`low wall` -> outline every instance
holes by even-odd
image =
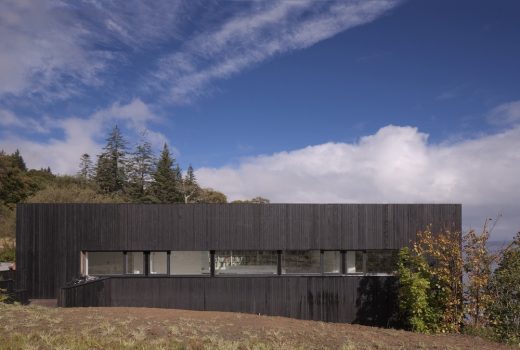
[[[113,306],[169,308],[199,310],[241,312],[334,322],[344,322],[383,326],[388,326],[396,304],[395,277],[369,276],[296,276],[228,277],[146,277],[123,276],[106,278],[81,284],[76,286],[61,288],[58,305],[63,307],[86,306]]]

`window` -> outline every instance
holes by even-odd
[[[326,273],[341,273],[341,255],[340,251],[324,251],[323,254],[323,272]]]
[[[149,261],[149,273],[152,274],[167,274],[167,263],[168,257],[166,252],[150,252]]]
[[[170,274],[175,275],[191,275],[210,274],[210,255],[208,251],[172,251],[170,258]]]
[[[307,251],[288,251],[284,252],[283,257],[282,270],[282,274],[303,274],[314,273],[318,274],[321,273],[320,254],[320,250],[311,250]]]
[[[143,252],[127,252],[126,255],[126,260],[127,264],[126,266],[127,270],[126,271],[127,274],[144,274],[144,256]]]
[[[86,273],[90,275],[110,275],[123,274],[124,270],[124,256],[123,252],[87,252],[87,269]]]
[[[363,252],[361,251],[347,251],[346,254],[346,273],[348,274],[359,273],[363,273]]]
[[[277,265],[278,257],[276,251],[219,251],[215,253],[215,274],[277,274]]]
[[[398,250],[375,250],[373,251],[367,251],[367,273],[394,273],[397,269],[397,258]]]

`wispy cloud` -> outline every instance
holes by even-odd
[[[286,1],[258,1],[238,3],[232,2],[222,4],[175,1],[91,1],[85,2],[8,0],[0,2],[0,95],[23,98],[32,97],[48,102],[66,99],[84,92],[87,88],[104,88],[116,78],[114,72],[123,65],[139,65],[139,74],[145,76],[145,86],[177,103],[185,103],[207,93],[215,80],[226,78],[277,55],[308,47],[350,28],[370,22],[397,5],[398,0]],[[155,55],[144,64],[138,57],[152,50]],[[205,20],[196,22],[200,17]]]
[[[520,124],[520,100],[516,100],[518,101],[513,101],[502,104],[492,109],[488,116],[488,121],[493,124],[499,125],[503,125]]]
[[[181,3],[169,1],[113,1],[70,2],[52,1],[9,0],[0,2],[0,95],[4,95],[37,97],[49,101],[67,98],[78,93],[86,86],[101,86],[107,77],[101,74],[113,65],[120,62],[129,53],[124,50],[137,50],[160,41],[175,37]]]
[[[169,99],[176,103],[190,102],[195,98],[206,93],[208,87],[214,80],[227,78],[251,66],[283,53],[308,47],[350,28],[370,22],[395,6],[398,1],[386,0],[344,1],[337,2],[331,1],[307,1],[253,2],[247,9],[235,14],[215,27],[208,28],[193,38],[186,41],[180,50],[163,57],[160,61],[158,70],[149,78],[148,85],[155,87],[159,86],[167,90]]]

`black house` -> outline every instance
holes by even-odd
[[[461,205],[455,204],[176,204],[162,205],[140,204],[18,204],[17,209],[17,288],[27,290],[30,298],[57,298],[59,306],[135,306],[244,312],[337,322],[355,322],[386,325],[395,304],[395,261],[398,249],[410,244],[417,232],[431,225],[434,232],[444,229],[461,231]],[[71,281],[86,275],[99,278],[72,285]]]

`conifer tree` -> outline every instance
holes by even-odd
[[[79,169],[78,171],[77,176],[81,178],[82,180],[87,181],[91,180],[93,177],[93,171],[94,173],[93,164],[90,155],[87,153],[85,153],[81,156],[80,161]],[[49,171],[50,173],[50,169],[49,167]]]
[[[124,189],[126,182],[126,175],[125,171],[126,163],[126,150],[127,144],[122,135],[116,124],[106,140],[107,142],[106,146],[103,148],[104,152],[99,155],[96,170],[96,175],[95,179],[102,192],[111,193],[124,191]]]
[[[25,162],[18,149],[16,149],[16,150],[11,156],[13,160],[15,166],[19,168],[20,170],[24,172],[28,170],[27,169]]]
[[[128,166],[128,192],[133,201],[140,202],[147,201],[146,197],[148,194],[152,180],[152,177],[154,165],[154,156],[150,142],[147,140],[147,136],[145,132],[142,132],[140,140],[130,158]]]
[[[193,168],[190,164],[187,170],[184,180],[182,182],[182,192],[184,203],[192,203],[197,201],[197,198],[200,191],[200,188],[197,182],[194,172]]]
[[[153,181],[151,187],[152,193],[158,202],[165,203],[180,202],[179,187],[177,171],[178,165],[175,164],[175,160],[171,156],[167,144],[164,144],[164,146],[156,166],[155,172],[153,174]],[[179,168],[178,172],[180,172]]]

